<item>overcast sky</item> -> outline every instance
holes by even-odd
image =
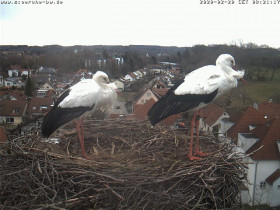
[[[200,4],[201,0],[59,0],[62,4],[34,4],[37,2],[42,2],[47,0],[29,0],[19,1],[21,5],[7,4],[16,0],[1,0],[0,23],[1,31],[0,44],[22,45],[46,45],[57,44],[66,46],[75,45],[144,45],[179,46],[179,47],[192,46],[198,44],[228,44],[241,41],[245,43],[252,42],[260,45],[265,44],[275,48],[280,48],[280,0],[271,0],[271,5],[253,4],[253,0],[249,0],[247,4],[239,4],[239,0],[234,0],[234,4]],[[24,2],[31,2],[27,5],[21,4]],[[57,0],[52,1],[57,3]]]

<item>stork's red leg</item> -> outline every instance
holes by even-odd
[[[196,140],[195,153],[194,153],[195,155],[204,156],[210,155],[212,153],[204,153],[199,150],[199,127],[200,113],[200,109],[197,113],[197,115],[195,119],[196,121],[195,120],[196,128]]]
[[[202,159],[192,155],[193,143],[193,137],[195,122],[196,117],[198,113],[197,112],[193,115],[191,123],[191,136],[189,150],[189,154],[186,156],[191,160],[200,160]]]
[[[88,157],[85,150],[84,141],[84,129],[83,124],[84,120],[83,119],[81,120],[76,122],[76,129],[78,133],[78,136],[80,141],[80,145],[82,150],[82,154],[85,159],[90,159],[89,156]]]

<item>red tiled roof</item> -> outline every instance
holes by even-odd
[[[152,92],[154,92],[157,97],[160,98],[162,97],[168,92],[169,88],[159,89],[161,88],[154,88],[153,87]]]
[[[6,131],[4,126],[0,126],[0,143],[3,143],[7,141],[7,136]]]
[[[35,113],[39,113],[48,112],[51,108],[52,103],[53,105],[53,99],[49,97],[32,97],[28,107],[27,112],[30,114]],[[41,105],[42,106],[47,106],[47,110],[40,110]]]
[[[275,181],[280,177],[280,169],[277,169],[276,171],[272,173],[269,177],[266,178],[266,182],[268,182],[271,186],[274,182]]]
[[[21,99],[23,99],[21,100],[26,99],[27,96],[20,90],[8,90],[4,91],[0,91],[0,97],[1,97],[8,94],[19,100]]]
[[[222,107],[218,106],[213,103],[210,103],[205,107],[200,110],[200,115],[203,119],[204,117],[204,121],[206,124],[211,126],[212,125],[223,115],[225,111]]]
[[[267,102],[264,102],[258,105],[258,110],[262,115],[267,116],[267,119],[271,119],[275,117],[276,116],[280,116],[280,104]]]
[[[133,73],[129,73],[128,75],[133,78],[135,79],[136,77],[137,76]]]
[[[20,116],[24,115],[24,114],[26,110],[27,102],[26,100],[7,100],[0,102],[1,109],[0,110],[0,115],[3,116]],[[14,109],[17,109],[17,112],[15,113]]]
[[[249,125],[252,124],[262,124],[266,122],[266,120],[263,116],[262,114],[261,114],[255,109],[251,106],[248,106],[248,107],[229,118],[230,122],[231,121],[236,123],[227,131],[227,135],[232,139],[234,143],[237,143],[237,139],[238,133],[249,133]]]
[[[51,97],[49,96],[55,95],[55,91],[53,89],[49,89],[46,94],[47,97]]]
[[[259,140],[251,147],[245,152],[248,154],[254,152],[250,157],[255,160],[280,160],[280,155],[277,143],[280,139],[280,119],[279,117],[275,117],[275,118],[263,124],[256,127],[252,132],[255,136],[259,138]],[[259,148],[262,146],[261,150]]]
[[[139,108],[135,109],[133,115],[134,113],[135,118],[140,119],[142,120],[147,119],[147,115],[148,111],[152,108],[151,107],[157,102],[152,98],[144,104],[137,107]]]
[[[147,114],[151,107],[157,102],[152,98],[144,104],[139,106],[138,107],[134,112],[132,117],[140,120],[144,120],[148,118]],[[160,124],[167,126],[173,125],[175,122],[177,118],[177,115],[173,115],[169,117],[160,122]]]
[[[84,72],[85,73],[87,73],[87,69],[79,69],[76,73],[76,74],[80,74]]]

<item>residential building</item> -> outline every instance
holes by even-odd
[[[224,119],[228,119],[229,117],[228,113],[221,107],[213,103],[210,103],[205,107],[200,110],[200,128],[202,131],[213,132],[217,134],[218,134],[219,137],[223,135],[221,132],[221,128],[222,120]]]
[[[258,112],[264,116],[264,118],[268,119],[269,120],[273,118],[278,115],[279,117],[280,115],[280,104],[274,103],[271,98],[268,102],[263,102],[259,104],[254,104],[255,109],[259,111]]]
[[[4,87],[7,88],[11,88],[15,87],[17,88],[21,88],[25,86],[25,83],[21,81],[19,77],[8,77],[4,79]]]
[[[230,126],[222,124],[221,123],[221,127],[225,127],[226,126],[230,128],[227,130],[223,128],[220,129],[225,132],[225,136],[226,136],[232,139],[230,140],[236,144],[237,142],[238,133],[247,133],[258,125],[265,123],[267,120],[265,117],[254,108],[252,106],[248,106],[248,107],[242,110],[229,118],[228,121],[222,121],[222,123],[232,124]]]
[[[0,113],[0,123],[13,125],[17,125],[23,122],[23,118],[25,115],[27,108],[27,101],[25,100],[3,100],[5,101],[0,101],[0,108],[1,106]]]
[[[27,96],[22,92],[24,91],[18,90],[7,90],[3,91],[0,91],[0,101],[3,100],[23,100],[27,98]]]
[[[124,89],[124,83],[119,80],[115,80],[114,82],[116,85],[119,91],[123,91]]]
[[[127,74],[124,78],[124,80],[129,81],[134,81],[135,80],[135,76],[136,75],[132,76],[129,74]]]
[[[12,69],[8,70],[8,76],[11,77],[19,77],[20,76],[19,72],[20,74],[20,70],[18,69]]]
[[[28,105],[27,114],[31,117],[35,117],[39,115],[44,115],[42,114],[46,113],[51,110],[52,106],[54,103],[54,99],[51,97],[32,97],[31,99],[30,97],[29,107]]]
[[[243,190],[241,194],[242,198],[242,202],[253,206],[265,204],[271,207],[280,206],[280,134],[280,119],[278,116],[262,124],[257,126],[248,133],[238,133],[237,150],[240,152],[242,152],[248,155],[245,161],[248,162],[247,177],[248,183],[245,183],[247,188],[246,190]]]
[[[51,90],[55,91],[55,89],[54,84],[53,86],[51,82],[46,82],[39,88],[42,90]]]
[[[138,107],[134,110],[134,112],[128,117],[140,120],[147,120],[148,118],[148,113],[149,111],[156,102],[159,99],[153,100],[155,99],[151,98],[144,104],[136,106]],[[174,127],[177,120],[179,116],[180,115],[173,115],[163,120],[159,123],[158,124],[166,126],[170,126]]]

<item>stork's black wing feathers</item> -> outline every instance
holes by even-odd
[[[94,106],[94,105],[91,107],[81,107],[69,108],[53,107],[53,108],[44,118],[43,123],[41,129],[42,134],[46,137],[48,137],[56,130],[67,123],[81,116],[82,115],[86,112],[91,110]]]
[[[42,134],[46,137],[48,137],[56,130],[67,123],[79,117],[84,114],[84,113],[93,109],[94,105],[90,107],[83,107],[83,106],[71,108],[62,108],[58,106],[63,100],[64,99],[69,95],[70,89],[68,89],[58,98],[53,107],[47,114],[44,118],[41,129]]]
[[[181,84],[178,84],[167,92],[162,98],[157,101],[149,111],[148,114],[150,122],[154,125],[166,118],[172,115],[187,111],[197,106],[202,102],[206,103],[210,103],[216,96],[218,92],[218,89],[209,94],[196,94],[176,95],[174,94],[174,90]]]

